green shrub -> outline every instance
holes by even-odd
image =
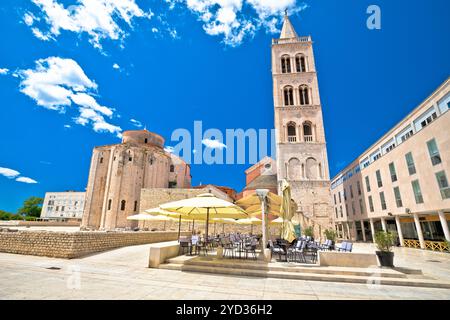
[[[326,239],[334,241],[336,240],[337,235],[335,231],[336,230],[330,229],[326,229],[324,232],[324,234],[326,238]]]
[[[375,240],[377,247],[380,251],[387,252],[391,252],[393,246],[394,246],[396,239],[396,233],[394,232],[386,231],[388,232],[382,231],[378,231],[375,235]]]
[[[313,237],[314,235],[314,231],[312,226],[308,226],[310,227],[306,227],[303,232],[304,232],[304,236],[308,236]]]

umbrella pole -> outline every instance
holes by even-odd
[[[251,226],[251,232],[249,233],[253,234],[253,223]]]
[[[206,243],[208,239],[208,233],[209,217],[209,206],[207,209],[207,216],[206,225],[205,238]]]
[[[214,232],[213,232],[215,236],[216,232],[216,223],[214,223]]]
[[[222,227],[222,233],[224,233],[224,226],[225,224],[223,222]]]
[[[164,221],[164,232],[166,229],[166,221]]]
[[[181,225],[181,214],[179,217],[179,221],[178,236],[178,243],[180,239]]]
[[[194,231],[195,229],[194,230],[195,221],[194,219],[192,222],[192,232],[194,235]]]

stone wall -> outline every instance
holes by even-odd
[[[0,232],[0,252],[51,257],[68,259],[81,257],[89,254],[126,246],[177,240],[177,232],[63,232],[41,231],[28,231],[4,232]],[[182,233],[182,235],[187,235],[187,233]]]

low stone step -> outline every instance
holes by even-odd
[[[310,266],[295,265],[289,266],[277,264],[268,264],[255,261],[251,263],[233,260],[226,261],[216,259],[206,260],[196,258],[185,261],[185,265],[195,265],[209,267],[207,266],[226,268],[254,270],[258,270],[267,272],[272,271],[285,272],[304,273],[338,275],[357,276],[364,276],[369,277],[373,276],[393,278],[407,278],[407,275],[396,270],[375,268],[370,269],[350,268],[330,267]]]
[[[419,287],[438,288],[443,288],[450,289],[450,283],[446,282],[441,282],[434,280],[420,279],[397,278],[374,276],[358,276],[346,275],[324,274],[308,273],[277,271],[272,271],[252,269],[230,268],[226,268],[215,266],[206,266],[187,264],[174,264],[168,263],[160,266],[160,268],[172,270],[178,270],[190,272],[210,273],[230,275],[245,276],[264,277],[288,279],[298,280],[319,281],[333,282],[356,283],[372,285],[382,285],[405,286]]]

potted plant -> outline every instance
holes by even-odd
[[[394,259],[394,253],[391,251],[394,244],[397,235],[393,232],[387,231],[378,231],[375,235],[375,240],[377,247],[379,251],[376,251],[376,256],[377,254],[379,260],[382,267],[394,267],[393,261]]]
[[[332,243],[331,244],[330,249],[333,250],[334,250],[335,242],[337,235],[335,231],[336,230],[330,229],[326,229],[324,232],[324,234],[327,240],[331,240]]]

